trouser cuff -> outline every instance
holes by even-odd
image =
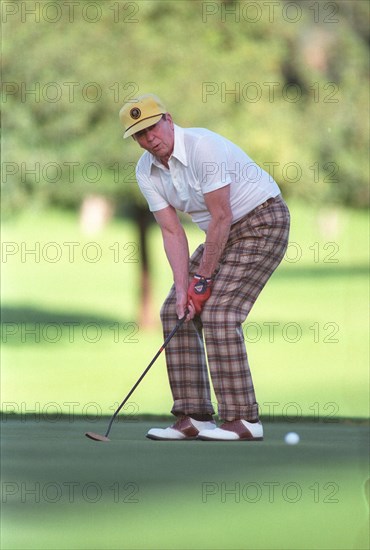
[[[178,399],[180,400],[175,400],[171,412],[173,414],[176,416],[183,415],[191,416],[192,413],[198,415],[212,415],[216,413],[211,402],[207,400],[185,399]]]
[[[246,420],[250,422],[257,422],[259,419],[259,415],[258,404],[256,403],[252,405],[240,406],[230,406],[223,404],[219,404],[218,408],[218,412],[219,418],[225,421],[231,421],[235,420],[242,419]]]

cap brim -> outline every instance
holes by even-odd
[[[136,123],[126,130],[124,134],[123,133],[123,138],[126,138],[138,132],[155,124],[160,121],[160,120],[165,113],[161,113],[161,114],[149,117],[140,121]]]

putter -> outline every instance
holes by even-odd
[[[107,442],[111,440],[108,437],[113,423],[117,415],[133,393],[145,376],[158,357],[185,321],[188,311],[186,309],[184,317],[178,320],[175,326],[165,340],[163,344],[154,357],[130,391],[122,402],[116,410],[111,418],[105,435],[98,434],[91,432],[86,432],[85,436],[95,441]]]

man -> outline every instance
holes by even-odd
[[[211,440],[262,440],[263,434],[243,337],[242,325],[265,284],[282,259],[287,247],[289,231],[289,212],[275,181],[234,144],[220,135],[203,128],[182,128],[176,125],[160,99],[152,94],[146,94],[124,105],[120,111],[120,119],[125,129],[124,138],[131,136],[145,151],[139,160],[136,170],[137,181],[162,232],[165,251],[173,272],[174,284],[160,311],[165,338],[179,319],[186,315],[186,322],[166,349],[167,369],[174,402],[172,411],[178,420],[169,428],[148,430],[147,438],[164,440],[198,439]],[[192,219],[206,234],[205,243],[200,245],[190,258],[186,235],[177,215],[176,210],[189,213]],[[206,356],[222,424],[218,428],[213,419],[214,410],[211,401]]]

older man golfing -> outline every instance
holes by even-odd
[[[158,440],[180,440],[193,439],[231,441],[262,440],[263,431],[246,351],[242,326],[264,286],[283,258],[288,243],[290,219],[289,212],[276,182],[239,147],[224,137],[205,128],[184,128],[176,125],[162,101],[155,94],[145,94],[125,104],[120,111],[120,119],[125,129],[124,138],[131,136],[145,151],[137,163],[136,174],[138,184],[162,232],[164,248],[173,273],[174,283],[161,309],[161,317],[165,338],[179,319],[186,315],[186,322],[165,350],[168,375],[174,403],[171,411],[176,417],[174,424],[164,429],[156,428],[150,429],[146,437]],[[205,233],[205,240],[190,257],[186,234],[176,212],[186,212]],[[218,428],[214,422],[207,362],[218,406],[218,415],[222,422]]]

